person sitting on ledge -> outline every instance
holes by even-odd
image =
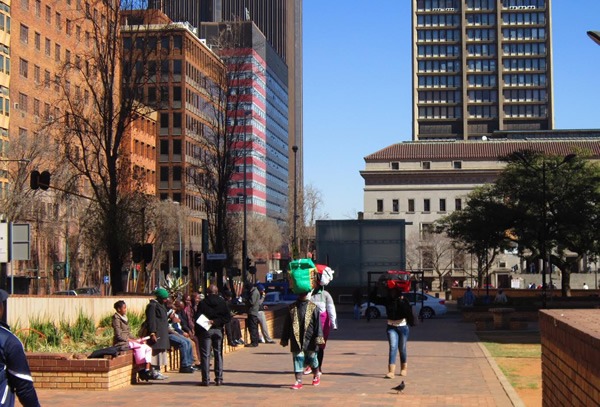
[[[494,299],[494,303],[499,304],[504,304],[508,302],[507,296],[504,293],[502,289],[499,289]]]

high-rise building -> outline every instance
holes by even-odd
[[[199,27],[201,22],[253,21],[264,35],[266,39],[287,66],[288,72],[288,149],[286,159],[288,166],[288,197],[292,196],[297,184],[300,197],[303,183],[303,137],[302,102],[303,96],[302,85],[302,0],[264,0],[258,1],[236,0],[175,0],[168,2],[157,0],[150,0],[148,4],[150,8],[160,9],[174,21],[186,21],[195,27]],[[293,146],[297,146],[297,154],[293,153]],[[290,206],[290,215],[293,211],[293,206]],[[293,154],[298,161],[290,158]],[[298,200],[298,208],[302,201]],[[295,164],[297,170],[292,170]]]
[[[495,130],[553,130],[552,64],[551,59],[551,0],[412,0],[413,49],[413,139],[417,141],[429,139],[451,139],[472,140],[491,135]]]

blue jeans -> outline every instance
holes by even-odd
[[[171,345],[179,348],[180,354],[180,363],[181,367],[188,367],[192,366],[193,361],[192,348],[190,343],[187,338],[180,335],[176,334],[169,333],[169,338]]]
[[[400,359],[401,363],[407,363],[407,357],[406,346],[409,334],[409,325],[395,327],[395,326],[387,325],[387,333],[389,345],[389,364],[395,364],[398,351],[400,348]]]
[[[354,319],[360,319],[360,305],[356,304],[354,306]]]

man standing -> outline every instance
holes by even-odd
[[[260,304],[260,294],[257,288],[250,282],[246,282],[246,289],[248,290],[246,303],[248,308],[247,315],[247,324],[250,336],[251,343],[245,345],[245,347],[257,347],[259,343],[259,334],[258,332],[259,316],[258,316]]]
[[[274,344],[275,342],[271,337],[269,333],[267,319],[264,311],[268,307],[264,305],[264,301],[266,293],[265,292],[265,288],[262,284],[258,283],[257,286],[260,295],[259,304],[259,309],[258,314],[261,334],[259,340],[260,338],[260,343]]]
[[[223,328],[229,321],[231,317],[228,307],[224,299],[219,295],[217,285],[211,284],[208,288],[208,295],[199,305],[195,318],[197,322],[202,315],[208,325],[201,325],[196,322],[196,333],[200,333],[201,355],[201,367],[202,379],[201,386],[208,386],[210,381],[210,357],[211,347],[214,357],[214,364],[215,384],[218,386],[223,385]]]
[[[162,380],[168,378],[160,373],[160,366],[167,365],[166,350],[170,348],[169,335],[169,327],[167,309],[165,305],[169,297],[168,291],[163,288],[159,288],[154,291],[155,299],[151,299],[145,310],[147,328],[150,338],[147,342],[153,348],[153,358],[152,365],[159,367],[159,371],[153,371],[152,379]]]
[[[23,407],[39,407],[40,405],[33,383],[29,367],[22,344],[16,336],[10,332],[7,325],[0,322],[0,366],[1,370],[0,379],[0,386],[4,389],[1,405],[12,407],[15,403],[15,393]],[[4,312],[4,303],[10,295],[4,290],[0,289],[0,319],[2,319]]]

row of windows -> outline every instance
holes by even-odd
[[[496,0],[467,0],[466,10],[495,10],[496,4]]]
[[[462,108],[458,106],[430,106],[426,107],[418,107],[418,114],[420,119],[456,119],[462,117]]]
[[[456,0],[417,0],[417,11],[455,11],[459,10],[460,2]],[[502,5],[504,9],[522,10],[533,9],[542,9],[546,7],[546,0],[503,0]],[[496,9],[496,0],[467,0],[466,5],[466,10],[488,10],[492,11]]]
[[[468,90],[468,98],[469,102],[497,102],[498,98],[497,91],[495,90]]]
[[[438,29],[434,30],[419,30],[417,34],[417,40],[420,42],[457,41],[461,38],[459,30],[443,30]]]
[[[429,14],[425,15],[421,14],[417,16],[417,27],[435,27],[454,26],[458,26],[460,23],[460,16],[456,14]]]
[[[504,84],[507,86],[546,86],[547,81],[545,74],[511,74],[509,75],[503,75]]]
[[[503,38],[506,40],[546,40],[546,28],[507,28],[502,30],[503,34]]]
[[[537,13],[503,13],[503,23],[513,25],[538,24],[545,24],[546,22],[545,13]]]
[[[539,8],[546,8],[546,0],[503,0],[502,4],[504,8],[510,9],[513,8],[532,8],[530,7]]]
[[[510,44],[503,44],[503,51],[504,55],[508,56],[521,55],[546,55],[546,43],[512,43]]]
[[[180,35],[175,35],[171,36],[161,36],[160,39],[156,36],[137,37],[134,45],[132,37],[123,37],[123,48],[127,50],[137,49],[138,50],[151,50],[155,51],[159,49],[158,45],[160,42],[160,49],[168,51],[171,49],[176,50],[182,50],[183,46],[183,37]],[[172,43],[170,42],[172,37]]]
[[[496,76],[494,75],[487,75],[479,74],[475,75],[471,74],[467,76],[467,81],[469,86],[474,87],[494,87],[497,85]]]
[[[450,9],[458,10],[457,0],[417,0],[417,11],[429,11],[437,9],[447,10]]]
[[[0,115],[9,116],[10,116],[10,101],[8,98],[0,97]]]
[[[418,68],[419,72],[460,72],[460,65],[461,65],[459,60],[420,60],[418,63]]]
[[[492,41],[496,39],[496,33],[495,29],[466,29],[466,33],[468,40],[475,41],[473,40],[482,41]]]
[[[514,118],[535,117],[547,117],[547,105],[505,105],[503,110],[506,117],[510,118]]]
[[[536,70],[545,71],[547,64],[545,58],[509,58],[505,58],[503,63],[505,70],[526,70],[524,71]]]
[[[547,101],[547,91],[544,89],[516,89],[514,90],[506,90],[503,92],[505,100],[511,102],[524,102],[539,101],[543,102]]]
[[[426,88],[455,87],[461,87],[461,76],[448,76],[440,75],[438,76],[419,76],[418,80],[418,84],[419,88]]]
[[[468,118],[498,118],[498,111],[497,106],[468,106]]]
[[[422,202],[422,207],[416,208],[416,199],[408,199],[405,209],[407,213],[415,212],[420,209],[423,212],[431,212],[432,208],[432,204],[431,199],[425,198]],[[399,199],[391,199],[391,213],[398,213],[405,208],[401,208]],[[443,198],[439,198],[437,210],[440,212],[447,212],[447,199]],[[386,210],[383,199],[377,199],[376,204],[376,212],[382,213]],[[462,210],[462,199],[457,197],[454,201],[454,210]]]
[[[419,103],[460,103],[462,98],[461,97],[461,91],[418,91],[418,97]]]
[[[468,71],[475,72],[496,72],[496,60],[494,59],[486,60],[488,59],[471,59],[467,61]]]
[[[466,19],[467,17],[467,25],[488,25],[492,26],[496,24],[496,14],[483,14],[477,13],[475,14],[467,14]]]
[[[10,74],[10,61],[11,61],[9,57],[4,55],[0,54],[0,72],[7,73],[5,74]]]
[[[496,44],[467,44],[467,56],[496,56]]]
[[[450,56],[460,56],[460,47],[456,45],[419,45],[417,53],[419,57],[427,57]]]
[[[7,15],[0,13],[0,30],[4,31],[9,34],[10,34],[11,30],[11,17]]]

